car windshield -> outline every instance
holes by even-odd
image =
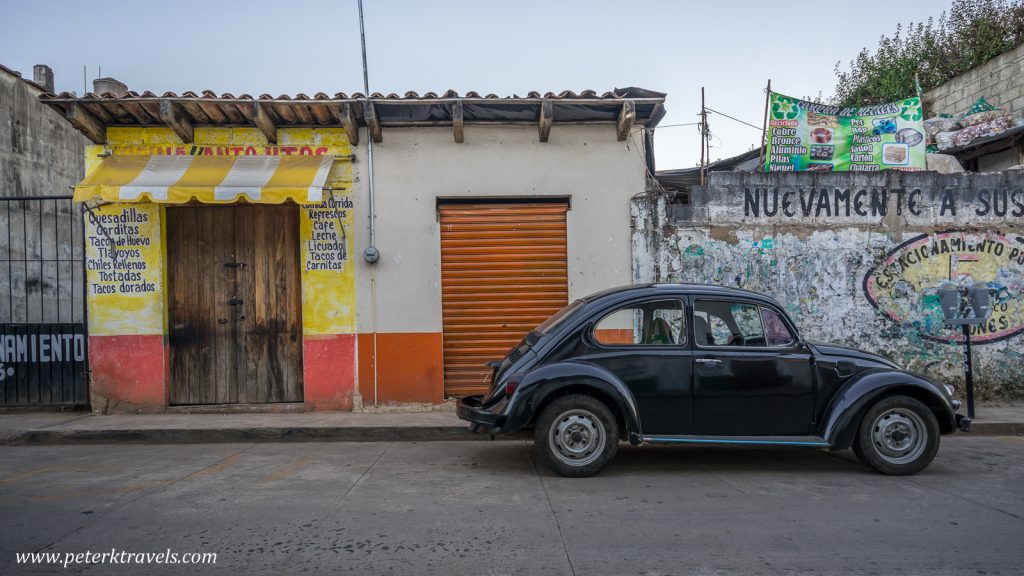
[[[550,317],[534,329],[534,332],[544,335],[552,331],[574,312],[583,306],[583,300],[576,300],[563,308]]]

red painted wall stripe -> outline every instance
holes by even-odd
[[[126,412],[163,412],[168,403],[169,393],[167,382],[166,349],[163,335],[89,336],[89,354],[91,377],[91,392],[94,397],[98,396],[105,400],[105,406],[92,406],[99,409]]]

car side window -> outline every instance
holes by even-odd
[[[680,345],[686,342],[684,326],[684,310],[681,300],[659,300],[634,304],[619,309],[603,317],[596,325],[594,331],[594,339],[600,344],[616,346],[629,345]]]
[[[767,346],[787,346],[791,345],[795,342],[795,338],[787,326],[785,322],[775,310],[769,308],[761,307],[761,314],[766,334]]]
[[[695,310],[694,317],[694,330],[696,343],[701,346],[712,346],[720,343],[724,344],[728,341],[731,335],[731,331],[726,323],[721,317],[709,314],[705,311],[699,311]]]
[[[696,343],[701,346],[766,346],[765,334],[758,306],[741,302],[698,300],[694,306],[694,326]]]

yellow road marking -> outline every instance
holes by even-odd
[[[240,458],[240,454],[235,454],[220,462],[184,476],[175,479],[159,481],[143,485],[132,485],[101,490],[58,493],[40,496],[32,496],[33,500],[55,500],[67,498],[74,498],[95,497],[116,494],[123,494],[151,488],[157,488],[170,486],[180,482],[192,480],[216,474],[235,465]]]
[[[260,482],[270,482],[282,480],[305,467],[311,462],[311,458],[301,458],[274,472],[267,475],[260,479]]]
[[[0,483],[7,483],[19,481],[31,478],[43,474],[58,472],[87,472],[91,470],[88,468],[65,466],[48,466],[30,470],[23,472],[14,474],[10,476],[0,479]]]

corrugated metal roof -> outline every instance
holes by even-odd
[[[247,125],[283,127],[312,126],[363,126],[375,124],[382,127],[452,125],[460,118],[466,123],[536,124],[543,105],[551,104],[552,123],[616,123],[627,104],[632,107],[632,122],[649,127],[655,125],[664,115],[664,93],[633,87],[610,90],[600,94],[593,90],[550,92],[529,91],[526,95],[499,96],[471,91],[461,95],[452,89],[444,92],[371,94],[368,100],[362,93],[347,94],[318,92],[311,96],[301,93],[292,96],[263,94],[255,98],[248,94],[216,93],[212,91],[174,93],[128,92],[123,95],[88,93],[80,97],[68,92],[41,95],[40,100],[71,118],[73,110],[85,111],[85,121],[102,127],[119,126],[144,126],[168,124],[168,106],[173,107],[173,115],[189,125]],[[80,122],[71,121],[95,140]]]
[[[700,184],[701,176],[701,168],[699,166],[690,168],[660,171],[655,173],[655,177],[662,187],[668,190],[685,191]],[[756,148],[733,157],[719,160],[709,163],[705,169],[705,175],[712,172],[729,171],[756,171],[759,157],[761,153],[760,148]]]

